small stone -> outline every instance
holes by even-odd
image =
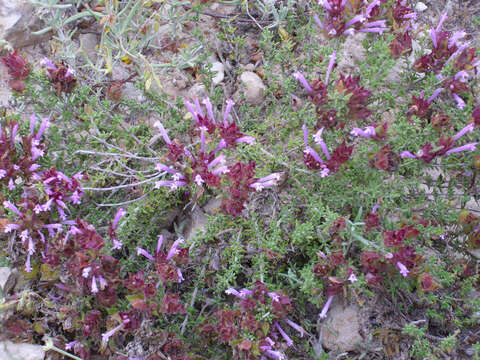
[[[361,32],[356,32],[355,34],[347,37],[344,43],[343,49],[338,56],[339,60],[336,72],[339,73],[350,73],[357,70],[359,63],[363,62],[366,58],[365,50],[363,46],[363,41],[366,37],[366,34]]]
[[[356,349],[358,343],[362,342],[362,337],[360,334],[360,321],[358,315],[359,311],[358,307],[354,305],[350,305],[345,308],[338,302],[334,301],[334,304],[328,312],[325,326],[323,327],[322,338],[322,344],[326,349],[344,352],[352,351]]]
[[[188,243],[192,239],[198,234],[204,232],[208,220],[204,212],[200,208],[196,207],[191,213],[187,221],[187,226],[185,227],[184,236],[185,239]]]
[[[222,200],[221,198],[215,198],[217,197],[213,198],[207,201],[207,203],[203,206],[203,210],[209,215],[214,215],[220,211]]]
[[[34,44],[50,36],[50,32],[43,35],[31,35],[32,32],[40,30],[43,25],[41,20],[36,16],[34,7],[25,0],[0,0],[0,40],[6,40],[15,48],[19,48]]]
[[[17,359],[26,360],[43,360],[45,356],[45,353],[42,346],[38,345],[31,344],[25,343],[14,343],[10,341],[4,341],[0,343],[0,359],[5,360],[19,360]]]
[[[243,68],[245,71],[249,71],[254,72],[255,70],[255,65],[251,63],[249,63],[245,65],[244,64]]]
[[[418,2],[415,6],[415,11],[420,12],[421,12],[425,11],[428,7],[422,2]]]
[[[215,62],[212,64],[211,71],[216,74],[212,79],[213,84],[216,85],[223,81],[224,77],[224,65],[220,62]]]
[[[247,103],[254,105],[260,105],[264,100],[265,87],[260,77],[254,72],[246,71],[241,74],[240,79],[244,88],[244,95],[246,99]]]
[[[97,59],[97,49],[98,39],[96,34],[90,33],[85,33],[87,34],[82,34],[79,36],[81,47],[82,51],[83,50],[90,61],[95,64]]]
[[[188,93],[188,97],[192,99],[195,98],[202,99],[207,97],[207,93],[205,85],[200,83],[196,83],[189,89]]]
[[[12,271],[9,267],[0,267],[0,289],[4,290],[4,287]]]

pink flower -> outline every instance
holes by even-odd
[[[399,269],[400,274],[404,277],[407,277],[409,273],[409,271],[406,267],[405,265],[400,262],[397,262],[396,264]]]
[[[330,296],[329,296],[326,303],[322,309],[321,314],[320,312],[319,316],[321,319],[325,319],[330,306],[334,296],[332,295]]]

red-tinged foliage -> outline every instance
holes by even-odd
[[[327,84],[324,84],[322,80],[318,79],[313,81],[310,85],[312,89],[312,91],[310,94],[310,99],[314,105],[318,106],[322,106],[323,105],[327,102],[328,98],[328,93]]]
[[[185,314],[186,312],[185,306],[179,302],[179,296],[180,295],[167,292],[166,292],[163,298],[161,307],[160,311],[164,314],[168,315],[175,314]]]
[[[313,270],[314,274],[320,277],[325,277],[329,275],[338,267],[346,264],[346,261],[343,255],[342,251],[337,251],[331,253],[328,257],[324,258],[323,256],[319,256],[319,260]]]
[[[474,64],[478,59],[476,56],[477,48],[473,47],[465,49],[455,58],[454,64],[455,66],[458,70],[466,70],[464,71],[474,70]]]
[[[443,131],[443,129],[452,127],[452,125],[450,121],[451,118],[447,115],[443,113],[436,113],[431,117],[430,122],[432,126],[433,126],[435,130],[439,131]]]
[[[344,231],[346,228],[346,219],[342,217],[338,217],[333,223],[329,230],[328,230],[330,234],[332,234],[340,231]]]
[[[168,342],[164,345],[162,349],[164,353],[168,355],[170,360],[191,360],[191,358],[185,354],[187,350],[186,345],[179,339],[175,337],[175,334],[169,333],[169,338]]]
[[[318,162],[311,154],[305,151],[303,153],[304,162],[307,167],[312,170],[318,170],[322,168],[322,163]]]
[[[362,266],[365,271],[373,274],[377,274],[385,271],[385,264],[383,256],[379,255],[377,252],[371,251],[364,251],[361,256],[361,264]]]
[[[140,272],[134,273],[129,274],[129,278],[124,282],[124,286],[128,289],[136,291],[142,291],[145,284],[145,277],[144,272],[142,269]]]
[[[345,139],[342,143],[335,148],[331,155],[331,157],[326,164],[329,170],[334,173],[339,171],[342,164],[346,163],[350,158],[353,150],[353,146],[346,146]]]
[[[473,110],[472,115],[473,122],[476,126],[480,127],[480,107],[477,107]]]
[[[100,334],[100,328],[102,316],[101,312],[99,310],[93,309],[95,310],[90,310],[86,312],[82,323],[83,327],[83,334],[84,338],[88,338],[90,335],[97,336]]]
[[[408,18],[405,18],[405,16],[414,12],[412,8],[408,7],[406,3],[405,3],[401,0],[397,0],[397,1],[394,8],[393,7],[392,15],[394,20],[396,24],[401,25],[405,22],[409,20]]]
[[[422,259],[422,256],[417,254],[414,248],[410,246],[404,246],[393,253],[393,257],[389,260],[393,266],[398,263],[396,262],[400,262],[404,265],[411,271],[410,274],[412,274],[412,269],[415,269],[420,263]]]
[[[424,272],[419,275],[419,276],[417,280],[419,289],[424,292],[431,292],[436,290],[441,287],[440,286],[435,280],[431,274]]]
[[[129,310],[131,311],[121,312],[118,313],[122,321],[123,327],[123,329],[129,331],[138,329],[141,324],[141,313],[136,310]]]
[[[206,129],[207,133],[211,135],[214,134],[215,131],[217,127],[215,123],[206,115],[202,116],[201,114],[197,114],[198,120],[198,121],[196,125],[197,129],[203,128]]]
[[[359,120],[364,119],[371,115],[372,112],[367,108],[368,102],[371,95],[371,92],[360,85],[360,75],[354,77],[350,75],[346,76],[340,73],[340,78],[337,82],[336,86],[339,93],[343,93],[345,95],[351,95],[346,105],[349,107],[349,118],[355,120]]]
[[[396,171],[399,160],[399,156],[391,150],[390,143],[384,146],[376,153],[370,158],[369,162],[371,166],[376,168],[380,170],[389,171]]]
[[[452,93],[460,94],[466,92],[470,90],[466,83],[459,80],[455,80],[455,78],[453,77],[449,77],[443,81],[443,87],[448,90]]]
[[[394,56],[398,58],[399,57],[409,55],[412,51],[412,39],[407,29],[406,31],[402,33],[398,33],[394,39],[393,39],[389,45],[391,52]]]
[[[8,69],[9,75],[15,80],[25,80],[30,73],[31,69],[30,65],[25,58],[18,54],[16,49],[14,52],[5,57],[1,58],[2,61]]]
[[[55,64],[55,68],[47,68],[47,75],[57,95],[59,95],[62,93],[70,93],[76,85],[77,81],[72,72],[70,68],[62,64]]]
[[[365,216],[364,220],[365,226],[365,230],[366,232],[370,231],[379,227],[380,218],[379,217],[378,213],[367,213]]]
[[[419,58],[413,65],[414,69],[418,72],[429,72],[433,71],[437,72],[442,70],[447,61],[458,49],[457,44],[452,44],[452,46],[449,46],[449,42],[451,33],[443,31],[436,31],[437,47],[432,46],[432,52]]]
[[[320,129],[321,128],[329,129],[340,128],[344,128],[345,126],[345,122],[338,122],[337,113],[338,112],[334,109],[330,109],[332,110],[326,111],[319,110],[318,118],[316,126],[316,130]]]
[[[422,92],[421,96],[417,97],[414,95],[412,95],[412,101],[407,112],[407,120],[411,121],[410,120],[413,115],[420,119],[428,118],[430,116],[431,112],[430,106],[430,102],[424,99],[424,96]]]
[[[173,143],[167,145],[168,151],[167,158],[173,163],[177,162],[184,153],[184,146],[175,142],[171,142]]]
[[[222,123],[218,125],[219,132],[222,139],[226,142],[227,146],[227,147],[231,148],[236,146],[236,142],[235,141],[244,136],[245,136],[240,130],[235,122],[231,122],[233,123],[226,124]]]
[[[280,319],[284,319],[287,315],[289,313],[292,311],[292,300],[281,291],[278,291],[274,293],[276,295],[275,299],[272,300],[272,313]]]
[[[402,246],[404,241],[408,239],[412,239],[419,235],[419,231],[412,226],[405,226],[400,229],[392,231],[383,231],[383,237],[384,245],[389,248],[399,247]]]
[[[237,216],[241,214],[245,207],[245,204],[249,202],[248,196],[254,190],[250,185],[255,182],[254,176],[255,174],[254,170],[256,166],[255,162],[250,162],[247,164],[238,162],[234,165],[229,167],[229,172],[227,175],[232,183],[227,189],[228,197],[223,199],[221,207],[228,215]]]

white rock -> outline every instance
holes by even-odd
[[[339,60],[336,72],[339,73],[350,73],[358,69],[358,63],[362,62],[366,59],[365,50],[363,46],[363,41],[366,37],[366,34],[361,32],[356,32],[355,34],[347,37],[344,43],[343,48],[339,55]]]
[[[0,342],[0,360],[43,360],[45,356],[45,353],[40,345],[37,345],[25,343],[14,343],[9,341]]]
[[[95,64],[96,63],[97,55],[97,49],[96,47],[98,43],[98,38],[96,34],[90,33],[85,33],[87,34],[82,34],[79,36],[81,47],[81,48],[85,53],[88,58]]]
[[[254,72],[246,71],[241,74],[240,79],[242,83],[244,89],[244,93],[247,103],[254,105],[260,105],[264,101],[264,97],[265,87],[260,77]]]
[[[1,64],[0,65],[0,79],[2,79],[0,82],[0,107],[7,107],[11,99],[13,98],[9,84],[9,80],[10,76],[6,67]]]
[[[195,98],[202,99],[207,97],[207,91],[205,85],[200,83],[195,83],[188,91],[188,97],[193,99]]]
[[[348,352],[356,349],[358,344],[363,341],[362,337],[360,334],[360,326],[359,311],[358,307],[354,305],[350,305],[345,308],[338,302],[334,300],[333,305],[329,310],[327,314],[326,324],[323,328],[322,335],[322,343],[325,348],[342,352]]]
[[[33,36],[30,32],[40,30],[42,26],[40,19],[35,15],[33,6],[24,0],[0,0],[0,40],[7,40],[15,48],[19,48],[37,43],[40,39],[50,36],[46,34],[42,36]]]
[[[184,237],[187,243],[198,234],[204,232],[207,224],[208,220],[204,212],[200,208],[196,207],[189,216],[184,232]]]
[[[9,267],[0,267],[0,289],[4,290],[3,289],[12,271]]]
[[[415,6],[415,11],[420,12],[421,12],[425,11],[428,7],[422,2],[418,2]]]
[[[224,65],[220,62],[215,62],[213,63],[212,64],[211,71],[215,73],[215,75],[212,79],[213,84],[216,85],[223,81],[225,75],[224,74]]]

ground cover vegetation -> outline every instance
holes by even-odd
[[[459,26],[453,9],[423,16],[408,0],[230,1],[216,3],[227,13],[212,12],[213,1],[113,1],[33,0],[46,26],[37,33],[53,35],[48,53],[28,62],[21,50],[5,47],[1,61],[8,71],[13,103],[0,112],[0,262],[16,271],[17,284],[6,283],[0,296],[2,336],[10,340],[44,344],[50,359],[175,360],[202,359],[410,359],[480,358],[480,218],[478,177],[480,173],[480,120],[478,31]],[[347,349],[329,345],[323,335],[331,330],[328,318],[348,307],[356,309],[362,341]],[[238,80],[249,62],[265,85],[262,103],[252,105]],[[203,85],[203,95],[167,94],[165,81],[179,73],[187,83]],[[76,46],[78,34],[89,30],[99,35],[95,58]],[[226,77],[216,83],[211,54],[220,58]],[[121,77],[111,78],[117,68],[128,69]],[[206,220],[198,227],[196,215],[200,211]],[[351,54],[352,41],[363,55]],[[479,24],[471,10],[471,25]]]

